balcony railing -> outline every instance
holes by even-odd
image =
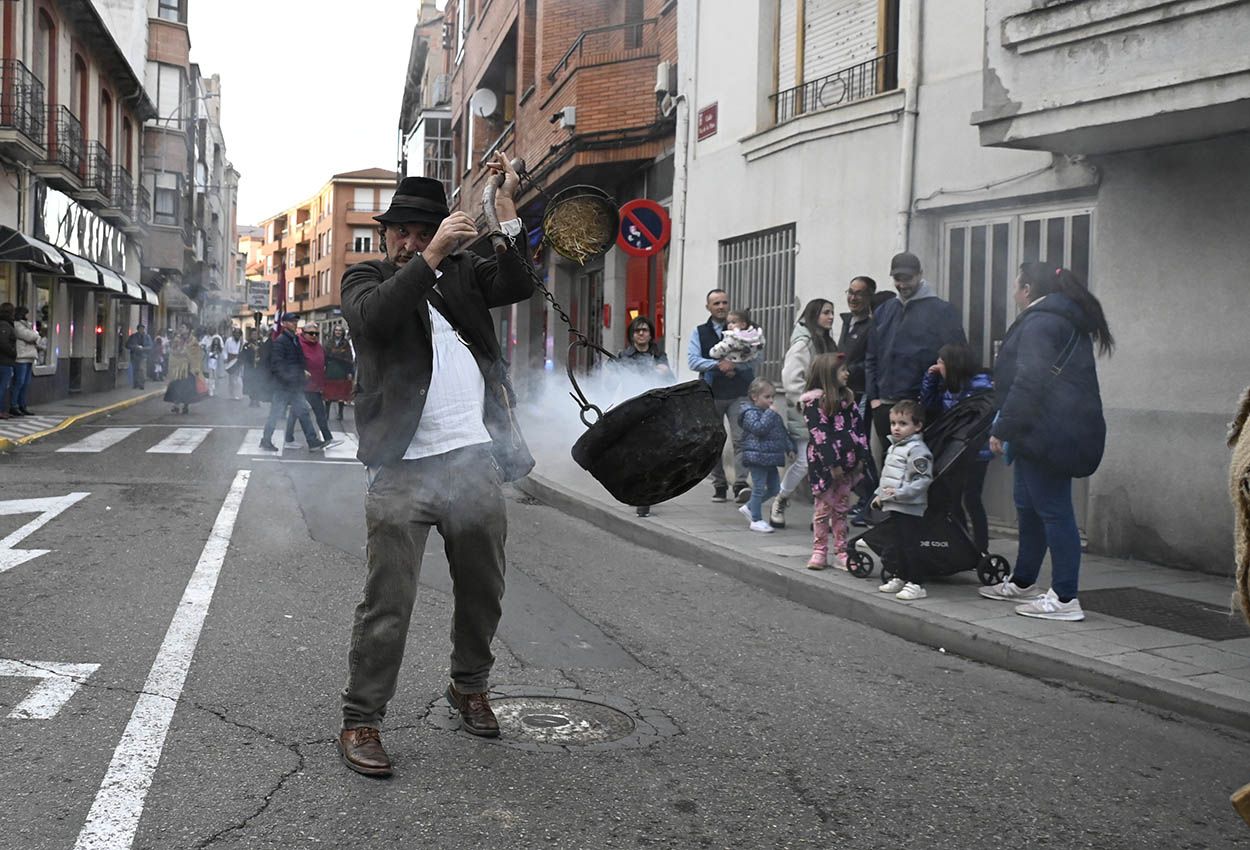
[[[776,124],[782,124],[804,114],[842,105],[895,89],[897,85],[897,53],[891,52],[790,89],[780,91],[770,97],[774,104]]]
[[[81,177],[84,170],[84,148],[82,128],[80,123],[67,107],[62,105],[49,108],[50,121],[47,162],[59,165]]]
[[[16,129],[41,146],[45,140],[46,124],[45,92],[43,83],[20,61],[11,59],[0,61],[0,126]]]
[[[113,192],[112,197],[114,206],[121,210],[129,217],[132,213],[134,194],[133,180],[129,172],[124,167],[118,166],[115,170],[113,178]]]
[[[348,211],[355,212],[367,212],[372,213],[385,211],[387,207],[381,205],[369,203],[365,204],[349,203],[347,207]]]
[[[597,53],[621,52],[642,49],[645,45],[646,28],[651,26],[653,33],[659,19],[651,18],[638,21],[589,29],[580,34],[557,64],[546,76],[553,83],[562,71],[571,67],[576,56],[579,64],[584,52]]]
[[[111,155],[101,142],[92,140],[87,144],[87,158],[84,179],[84,188],[94,189],[106,198],[112,198],[113,173]]]

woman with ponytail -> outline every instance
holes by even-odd
[[[1042,619],[1077,621],[1085,618],[1077,596],[1081,551],[1071,492],[1072,479],[1090,476],[1099,466],[1105,446],[1106,430],[1095,364],[1095,351],[1109,355],[1115,345],[1100,303],[1070,270],[1043,263],[1022,264],[1014,298],[1021,312],[1004,337],[995,366],[994,381],[999,411],[991,432],[990,448],[1014,464],[1014,500],[1018,516],[1019,550],[1013,574],[999,584],[979,590],[986,598],[1019,603],[1016,613]],[[1047,549],[1052,561],[1052,587],[1044,592],[1035,584]]]

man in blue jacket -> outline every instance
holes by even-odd
[[[269,414],[259,446],[264,451],[277,452],[278,448],[272,444],[272,435],[279,421],[284,418],[288,405],[298,419],[306,439],[309,452],[326,448],[330,441],[320,439],[313,425],[310,408],[303,392],[308,375],[305,366],[305,359],[295,332],[300,315],[289,311],[281,316],[282,333],[270,344],[270,367],[273,390]]]
[[[874,428],[883,446],[887,446],[890,431],[889,412],[893,404],[901,400],[915,400],[919,398],[925,372],[937,359],[938,350],[945,344],[967,342],[959,312],[954,306],[938,297],[928,282],[923,279],[920,260],[913,254],[904,252],[893,256],[890,273],[899,297],[886,302],[876,309],[865,358],[865,398],[868,402]]]
[[[706,307],[709,313],[709,320],[696,328],[688,343],[687,358],[690,369],[699,373],[711,388],[718,417],[728,418],[734,457],[734,487],[735,501],[744,505],[750,497],[750,488],[747,483],[747,473],[742,454],[742,431],[738,416],[741,406],[747,397],[747,389],[754,378],[753,368],[749,364],[735,363],[725,358],[713,359],[710,353],[713,346],[721,340],[729,313],[729,296],[723,289],[713,289],[707,294]],[[721,462],[713,468],[714,502],[727,502],[727,478]]]

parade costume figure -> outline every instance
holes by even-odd
[[[449,215],[442,183],[425,177],[404,178],[387,212],[375,218],[383,225],[385,259],[349,267],[342,282],[343,310],[356,348],[358,457],[369,470],[366,500],[367,566],[363,598],[355,611],[339,748],[348,767],[366,775],[390,776],[391,763],[381,744],[379,728],[397,684],[425,546],[431,527],[443,537],[453,585],[452,647],[446,695],[468,733],[496,737],[500,731],[487,695],[494,658],[490,647],[503,609],[506,515],[501,484],[527,474],[534,464],[519,434],[512,408],[515,403],[489,309],[527,300],[535,290],[521,253],[511,249],[491,260],[456,249],[478,235],[472,218],[462,211]],[[512,199],[519,177],[501,154],[489,164],[492,171],[506,176],[495,203],[506,236],[514,239],[522,230]]]
[[[173,412],[185,414],[189,412],[189,404],[200,401],[204,396],[200,391],[199,383],[203,378],[203,351],[199,344],[191,334],[190,327],[184,324],[179,332],[171,342],[168,380],[164,400],[173,404]]]

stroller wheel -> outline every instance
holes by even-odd
[[[1008,560],[1000,555],[989,555],[982,558],[977,564],[976,571],[978,578],[983,585],[987,586],[997,584],[1007,578],[1011,571],[1011,566]]]
[[[854,550],[848,553],[847,558],[848,567],[852,575],[859,578],[865,578],[871,576],[874,569],[874,562],[871,556],[858,550]]]

